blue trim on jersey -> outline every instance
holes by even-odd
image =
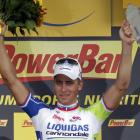
[[[24,106],[21,106],[21,107],[31,118],[36,115],[37,115],[40,109],[45,108],[49,108],[49,106],[48,106],[44,103],[38,99],[34,97],[33,96],[31,93],[30,95],[27,100],[27,101]]]
[[[43,140],[42,132],[38,131],[36,131],[36,135],[38,140]]]

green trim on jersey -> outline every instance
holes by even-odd
[[[113,112],[108,110],[107,110],[103,104],[101,100],[97,102],[93,105],[91,106],[90,106],[87,108],[86,109],[84,108],[85,111],[89,111],[90,112],[96,116],[98,120],[103,121]],[[83,110],[82,107],[81,110]]]

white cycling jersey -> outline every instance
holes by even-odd
[[[69,139],[76,140],[86,140],[84,139],[91,140],[96,140],[96,137],[100,130],[102,124],[105,119],[109,116],[112,111],[108,110],[105,106],[102,99],[98,102],[91,106],[87,108],[82,108],[76,103],[68,107],[66,107],[58,103],[57,107],[53,108],[50,107],[45,104],[39,100],[40,99],[35,98],[30,94],[26,102],[23,106],[21,106],[25,112],[29,115],[32,120],[36,132],[37,140],[47,140],[51,139],[56,140],[71,140]]]

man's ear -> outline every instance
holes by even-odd
[[[79,85],[78,90],[81,91],[83,87],[83,80],[79,80]]]

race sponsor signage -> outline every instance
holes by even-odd
[[[134,126],[135,122],[135,119],[111,119],[108,124],[108,127],[116,127],[129,126]]]
[[[6,119],[0,119],[0,127],[6,127],[8,123],[8,120]]]
[[[17,42],[8,43],[7,41],[6,46],[6,47],[11,60],[14,65],[15,65],[17,74],[18,74],[19,79],[24,77],[23,81],[28,79],[28,81],[43,79],[52,78],[53,74],[53,68],[55,63],[59,58],[66,57],[70,57],[78,59],[82,67],[83,73],[83,77],[88,78],[94,78],[115,79],[116,75],[121,58],[121,42],[119,41],[54,41],[56,42],[51,41],[47,42],[48,41],[41,42],[43,41],[33,41],[29,43],[28,41],[24,42],[23,41],[19,41],[17,46]],[[137,51],[137,45],[135,44],[133,48],[133,61]]]

